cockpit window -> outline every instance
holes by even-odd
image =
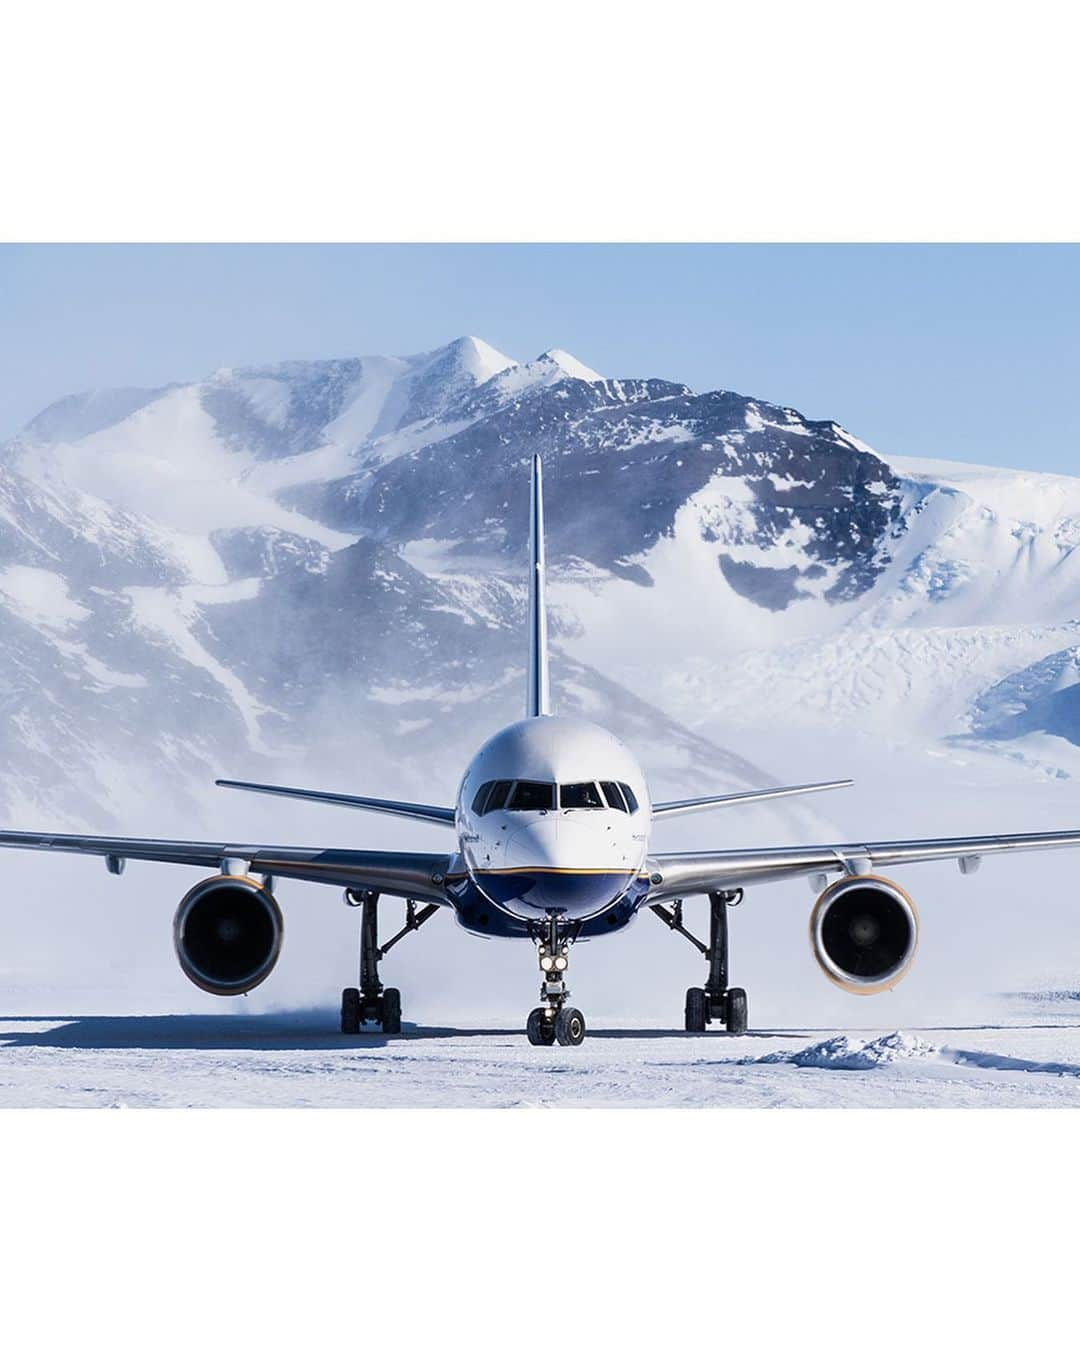
[[[512,783],[506,780],[500,780],[490,784],[490,790],[484,805],[484,814],[497,810],[502,809],[505,805]]]
[[[517,781],[507,809],[514,811],[532,811],[551,810],[554,806],[555,785],[551,783],[524,781]]]
[[[482,784],[473,798],[472,809],[476,815],[485,815],[496,810],[545,811],[555,809],[556,784],[524,780],[496,780]],[[601,809],[605,807],[633,814],[638,810],[638,802],[629,784],[608,782],[584,782],[559,785],[558,799],[561,809]]]

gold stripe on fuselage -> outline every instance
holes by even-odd
[[[493,875],[528,874],[591,875],[630,876],[638,874],[638,869],[594,868],[570,868],[535,866],[524,866],[508,868],[473,868],[474,875]]]

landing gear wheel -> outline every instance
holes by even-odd
[[[355,1035],[359,1033],[361,1021],[360,1010],[360,991],[356,988],[346,988],[342,990],[341,1013],[341,1030],[344,1035]]]
[[[583,1014],[575,1008],[563,1007],[556,1013],[554,1030],[555,1036],[560,1045],[569,1046],[580,1045],[585,1038],[586,1026]]]
[[[526,1029],[529,1043],[533,1045],[553,1045],[556,1038],[555,1019],[544,1015],[546,1010],[542,1008],[535,1008],[528,1016]]]
[[[400,991],[395,988],[385,988],[380,999],[380,1021],[383,1032],[392,1035],[401,1034],[401,998]]]
[[[725,1015],[725,1023],[728,1034],[735,1035],[741,1035],[746,1033],[748,1025],[748,1007],[746,990],[733,986],[727,990],[724,997]]]
[[[685,1012],[685,1028],[687,1032],[696,1033],[704,1033],[710,1020],[708,995],[703,988],[691,988],[686,991]]]

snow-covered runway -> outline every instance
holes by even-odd
[[[23,1017],[0,1020],[0,1107],[71,1106],[473,1107],[708,1106],[1018,1107],[1080,1105],[1080,1024],[929,1028],[917,1032],[798,1030],[757,1031],[738,1039],[715,1033],[697,1036],[662,1028],[593,1027],[585,1044],[577,1049],[529,1047],[522,1030],[413,1026],[393,1041],[373,1033],[346,1040],[336,1030],[331,1013],[283,1015]]]

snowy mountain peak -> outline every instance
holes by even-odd
[[[639,718],[677,717],[709,736],[784,718],[796,725],[833,721],[887,735],[965,736],[1051,760],[1046,741],[1080,746],[1076,603],[1080,587],[1080,479],[882,458],[839,425],[725,389],[700,393],[665,380],[604,378],[558,347],[520,364],[473,335],[422,353],[229,366],[200,381],[71,395],[50,406],[0,452],[0,678],[9,718],[0,745],[8,770],[0,806],[36,801],[87,821],[125,806],[108,784],[137,780],[113,766],[136,751],[160,779],[177,767],[176,792],[211,777],[220,756],[259,755],[261,746],[306,745],[331,755],[341,718],[394,747],[451,704],[481,740],[496,700],[516,697],[530,454],[545,460],[553,606],[561,696],[571,699],[571,661],[601,720],[630,706],[625,693],[596,681],[607,670],[644,699]],[[87,764],[87,745],[100,766],[88,795],[66,766]],[[656,652],[690,653],[676,670]]]
[[[456,362],[463,373],[471,377],[476,384],[482,384],[500,372],[516,364],[513,360],[483,340],[474,336],[463,336],[428,355],[433,359],[441,357],[450,357]]]
[[[537,360],[537,364],[548,363],[556,367],[567,377],[591,382],[596,381],[602,381],[604,377],[561,348],[553,348],[544,352]]]

